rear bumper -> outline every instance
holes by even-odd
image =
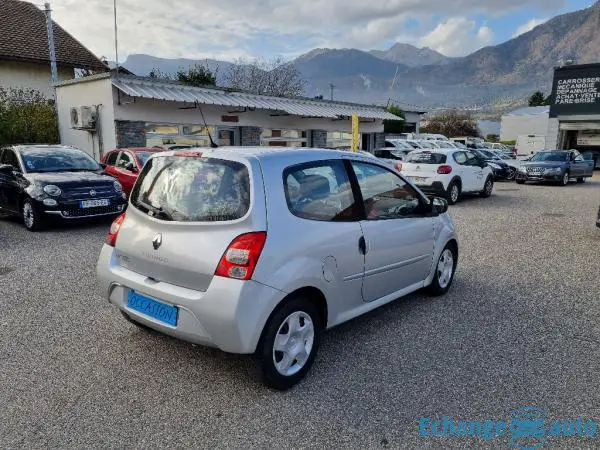
[[[416,184],[419,189],[428,195],[433,195],[443,197],[445,197],[447,192],[442,182],[436,181],[429,185],[424,185]]]
[[[218,277],[214,277],[207,292],[193,290],[163,282],[158,282],[120,266],[112,247],[104,245],[101,251],[97,267],[97,273],[109,302],[128,314],[132,319],[167,335],[197,344],[215,347],[227,352],[246,354],[255,352],[260,336],[269,316],[277,304],[284,298],[286,293],[254,281],[242,281]],[[176,327],[168,325],[134,310],[128,307],[128,294],[131,290],[178,308],[178,319]]]

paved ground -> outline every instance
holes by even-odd
[[[452,208],[462,245],[459,269],[451,292],[444,298],[430,298],[418,293],[333,330],[326,334],[319,356],[309,377],[294,390],[281,394],[262,387],[252,358],[232,356],[142,331],[124,321],[97,290],[94,272],[96,257],[106,234],[107,223],[78,226],[31,235],[14,221],[0,220],[0,447],[250,447],[471,447],[477,444],[506,447],[501,439],[488,443],[464,439],[425,439],[418,435],[418,417],[446,415],[464,419],[504,418],[514,409],[527,404],[546,409],[555,417],[600,417],[600,323],[600,231],[593,225],[600,200],[600,176],[593,182],[565,187],[499,184],[492,199],[471,198]],[[599,436],[593,441],[555,441],[560,447],[600,445]]]

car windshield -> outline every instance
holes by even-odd
[[[72,148],[56,147],[32,147],[20,151],[23,162],[27,172],[32,173],[57,172],[80,171],[98,171],[102,169],[97,162],[84,152],[80,150]]]
[[[539,152],[534,155],[531,159],[531,161],[535,161],[539,162],[550,161],[561,162],[568,161],[569,156],[569,152],[562,152],[556,151],[558,152]]]
[[[430,164],[445,164],[447,159],[445,154],[428,152],[413,152],[408,154],[405,160],[407,163]]]
[[[131,202],[133,206],[151,216],[161,220],[184,222],[213,222],[237,220],[243,217],[250,209],[250,182],[248,169],[245,165],[237,162],[218,159],[197,157],[191,156],[168,156],[151,158],[145,166],[131,195]]]

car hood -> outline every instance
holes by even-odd
[[[537,162],[533,161],[535,162],[526,162],[521,165],[524,167],[539,167],[548,168],[563,167],[568,163],[564,162],[554,161],[549,161],[545,162],[543,161]]]
[[[94,186],[111,184],[115,181],[113,178],[101,172],[95,172],[64,172],[42,173],[28,173],[25,176],[29,181],[44,185],[53,184],[60,186]]]

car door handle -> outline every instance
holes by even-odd
[[[364,237],[360,237],[358,242],[359,250],[361,254],[366,255],[367,251],[366,242]]]

